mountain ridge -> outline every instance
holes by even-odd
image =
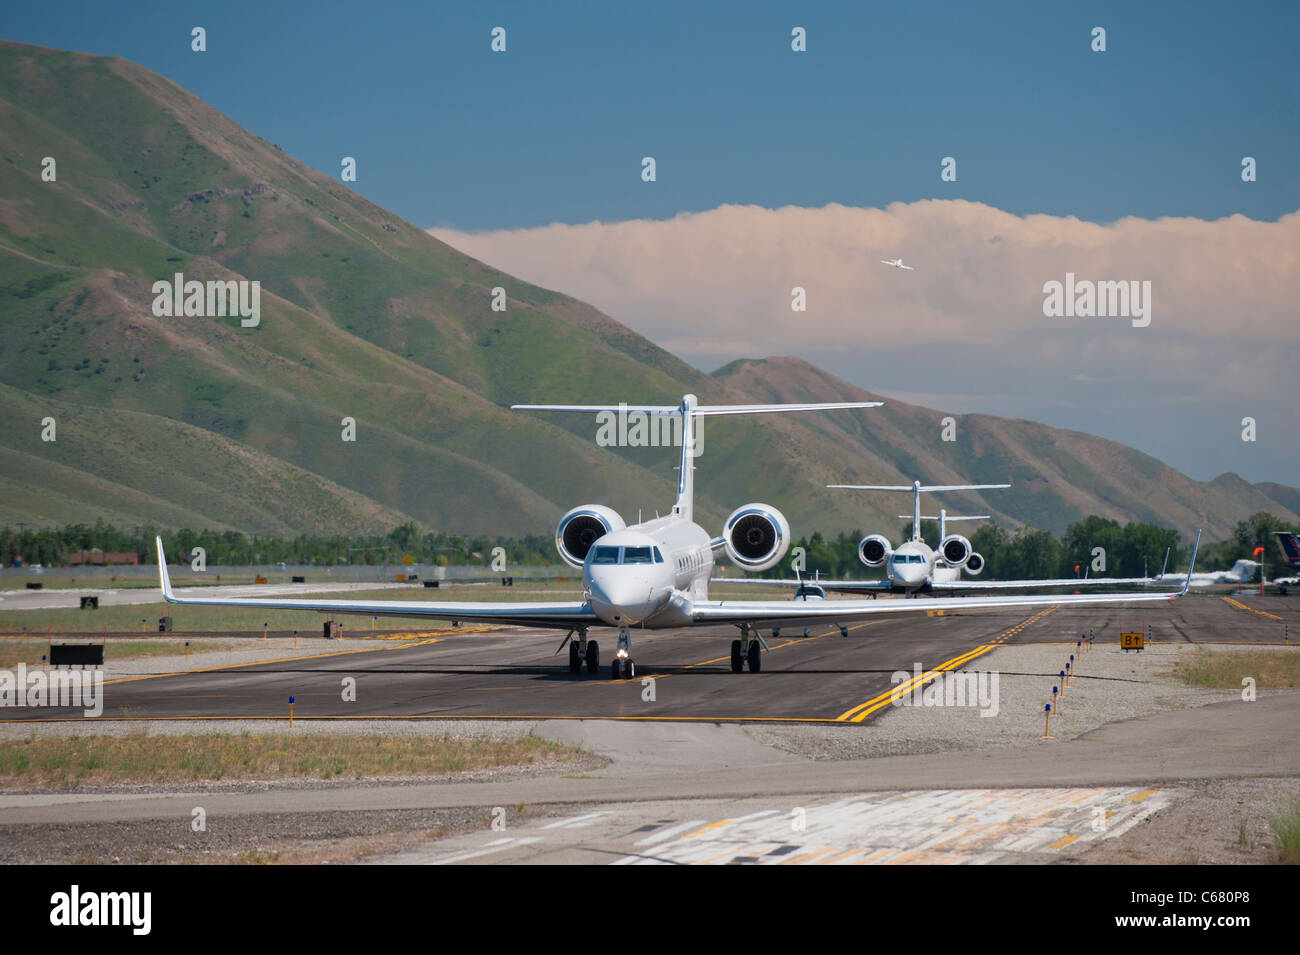
[[[250,132],[170,81],[129,61],[0,42],[0,306],[0,378],[7,414],[0,426],[0,521],[47,519],[195,522],[258,533],[383,530],[408,520],[430,529],[517,536],[548,531],[565,510],[581,503],[608,503],[629,518],[672,504],[676,454],[667,448],[598,448],[592,416],[512,413],[510,403],[676,402],[688,390],[711,402],[875,400],[868,392],[795,358],[739,359],[705,374],[582,301],[519,280],[459,252]],[[956,439],[942,441],[942,413],[886,398],[884,408],[707,422],[697,485],[699,517],[710,527],[748,500],[765,500],[787,512],[796,533],[894,529],[907,506],[898,497],[826,490],[827,483],[1014,482],[1011,491],[949,495],[932,506],[989,513],[1005,525],[1031,524],[1057,532],[1089,512],[1226,536],[1236,521],[1261,508],[1300,523],[1300,489],[1249,483],[1232,474],[1198,483],[1137,449],[1025,420],[955,414]],[[180,272],[188,279],[251,279],[262,283],[262,325],[244,330],[236,318],[153,317],[151,284]],[[59,423],[57,441],[41,441],[39,422],[49,414]],[[41,160],[52,154],[59,164],[56,182],[41,181]],[[343,418],[356,419],[357,441],[342,441]],[[507,311],[490,308],[497,287],[507,291]]]

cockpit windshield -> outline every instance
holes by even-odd
[[[622,563],[629,564],[648,564],[653,562],[651,546],[637,546],[635,547],[624,547]]]
[[[616,546],[597,546],[594,550],[591,561],[592,564],[617,564],[619,561],[619,554],[620,548]]]

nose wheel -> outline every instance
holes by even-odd
[[[627,628],[620,628],[617,652],[611,664],[611,679],[615,680],[624,679],[633,679],[635,675],[635,665],[630,655],[630,634]]]

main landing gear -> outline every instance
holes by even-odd
[[[599,646],[597,642],[588,640],[586,630],[580,630],[578,639],[569,641],[569,672],[575,674],[581,672],[582,666],[585,661],[588,672],[594,674],[599,670]]]
[[[611,665],[611,676],[612,680],[625,679],[633,679],[635,675],[635,666],[630,656],[630,635],[629,630],[625,627],[620,629],[617,653]]]
[[[761,648],[757,632],[751,637],[751,628],[747,624],[741,626],[741,638],[732,642],[731,649],[731,666],[732,672],[738,673],[743,671],[746,661],[751,673],[761,672]]]

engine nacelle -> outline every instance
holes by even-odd
[[[953,534],[948,536],[941,541],[939,550],[943,559],[949,566],[959,568],[965,566],[974,552],[968,540],[961,535]]]
[[[879,567],[887,561],[892,552],[892,548],[887,538],[881,535],[871,535],[864,538],[860,543],[858,549],[858,555],[861,562],[868,567]]]
[[[784,515],[774,507],[758,503],[751,503],[735,510],[725,522],[723,533],[727,557],[740,568],[750,571],[763,571],[775,566],[786,554],[790,540],[790,528]]]
[[[985,564],[983,557],[978,552],[974,552],[968,558],[964,568],[967,573],[973,576],[978,576],[984,568]]]
[[[626,525],[620,515],[611,508],[600,505],[583,505],[572,509],[562,517],[557,527],[555,543],[559,556],[574,569],[582,569],[587,555],[594,542],[609,533],[623,529]]]

